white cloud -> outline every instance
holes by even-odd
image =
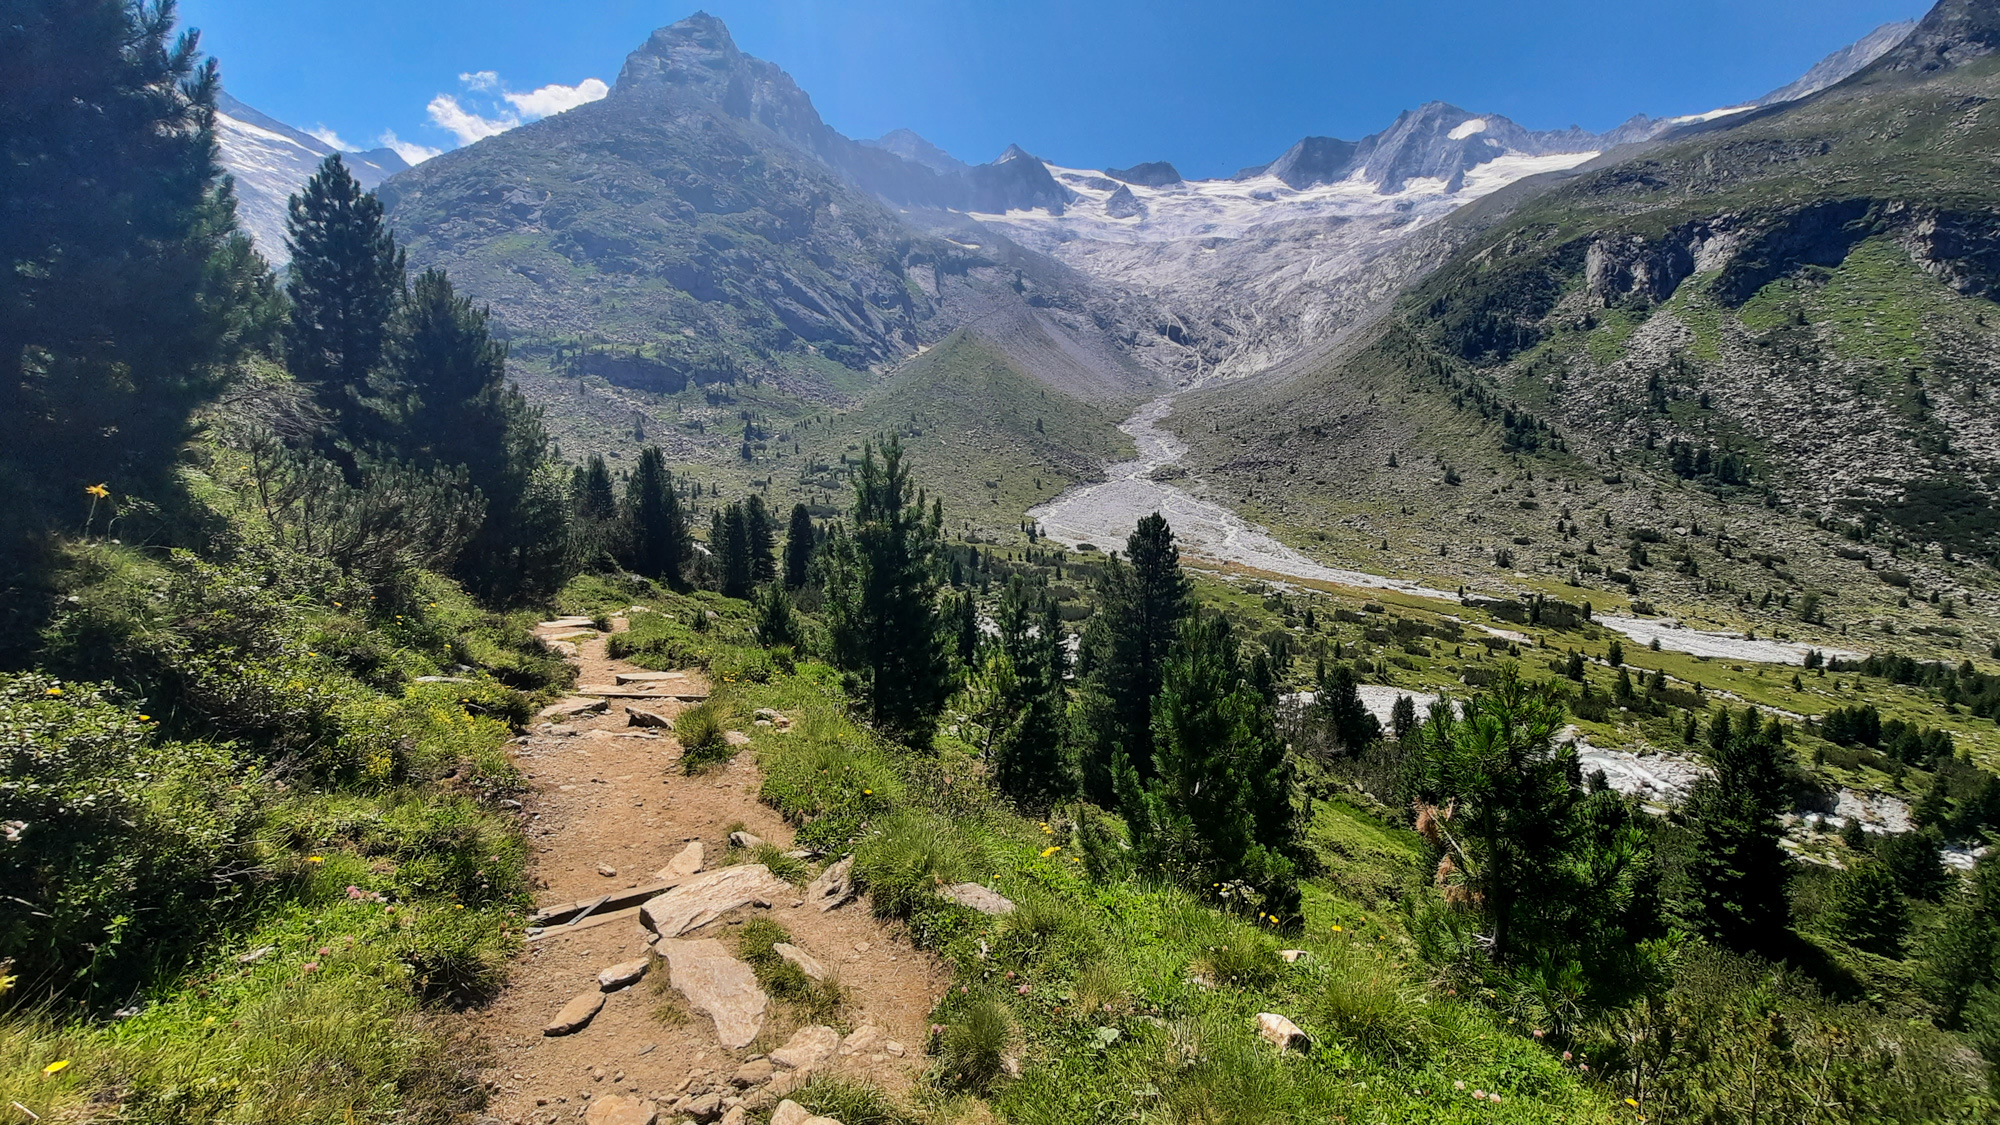
[[[393,130],[384,132],[378,140],[379,144],[394,151],[407,163],[414,166],[440,155],[442,150],[434,147],[403,141],[401,141]]]
[[[490,118],[465,109],[454,95],[437,94],[428,105],[428,114],[432,123],[454,134],[462,146],[503,133],[523,123],[519,117],[510,113]]]
[[[574,86],[555,84],[546,85],[528,93],[504,93],[503,97],[529,120],[555,115],[604,98],[608,95],[609,87],[604,81],[594,78],[588,78]]]
[[[511,92],[495,70],[462,73],[458,78],[467,91],[463,101],[459,95],[438,93],[426,108],[430,123],[453,134],[461,146],[503,133],[531,121],[558,114],[607,97],[610,87],[600,79],[590,77],[574,85],[550,84],[528,92]]]
[[[303,131],[337,151],[348,152],[360,151],[358,146],[352,145],[340,138],[333,129],[321,125]]]

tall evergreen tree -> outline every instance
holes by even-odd
[[[775,519],[760,494],[752,493],[744,503],[745,532],[752,582],[759,585],[771,583],[777,579],[776,536]]]
[[[217,392],[246,348],[268,346],[280,311],[269,271],[234,226],[234,196],[220,176],[215,135],[216,68],[200,58],[198,35],[175,35],[175,5],[118,0],[10,0],[0,18],[0,490],[0,538],[35,532],[47,517],[70,521],[86,486],[107,482],[115,496],[166,483],[193,411]]]
[[[621,545],[626,553],[623,563],[633,573],[665,582],[678,589],[683,585],[689,545],[689,538],[681,504],[660,448],[652,445],[642,452],[626,487],[622,512],[624,527]]]
[[[1153,773],[1152,705],[1159,691],[1165,662],[1190,608],[1190,583],[1180,568],[1173,534],[1165,518],[1156,513],[1141,519],[1127,542],[1126,560],[1112,559],[1099,583],[1100,610],[1086,632],[1082,668],[1087,680],[1082,707],[1079,755],[1085,796],[1107,808],[1115,802],[1112,763],[1122,750],[1142,781]]]
[[[355,431],[366,426],[371,377],[384,354],[392,315],[406,287],[405,256],[384,221],[382,204],[374,194],[363,190],[337,153],[330,155],[289,204],[286,240],[292,256],[288,289],[293,304],[285,340],[288,366],[300,381],[313,387],[322,403],[344,420],[353,439],[373,436]]]
[[[871,721],[885,732],[919,746],[928,745],[950,686],[949,642],[940,614],[942,511],[924,512],[922,496],[914,495],[899,439],[891,437],[878,459],[874,447],[867,447],[855,473],[855,498],[851,529],[832,535],[826,545],[827,613],[836,664],[851,675]]]
[[[1318,684],[1315,698],[1308,712],[1308,718],[1327,753],[1357,754],[1383,736],[1380,723],[1363,703],[1359,695],[1358,682],[1351,667],[1341,662],[1329,668]]]
[[[806,585],[810,579],[812,561],[817,545],[818,535],[809,510],[804,503],[797,503],[791,511],[784,551],[784,583],[787,588],[796,590]]]
[[[712,516],[709,548],[715,560],[720,593],[733,598],[749,598],[754,588],[754,566],[750,543],[749,520],[744,503],[738,502],[726,505]]]
[[[1765,725],[1754,710],[1746,710],[1740,721],[1732,723],[1724,711],[1711,724],[1711,764],[1714,772],[1696,783],[1682,809],[1696,841],[1690,871],[1697,922],[1735,948],[1760,948],[1784,932],[1790,918],[1786,891],[1791,865],[1780,844],[1784,830],[1778,818],[1787,806],[1790,765],[1777,720]]]
[[[1063,741],[1067,704],[1064,685],[1069,660],[1056,603],[1045,588],[1031,587],[1021,575],[1014,575],[1003,594],[996,613],[996,633],[981,675],[991,684],[996,721],[988,753],[994,785],[1026,808],[1043,811],[1071,790],[1064,764]]]
[[[1117,790],[1141,862],[1195,888],[1212,889],[1218,884],[1253,895],[1256,909],[1289,920],[1299,909],[1293,854],[1297,846],[1292,780],[1271,707],[1250,679],[1226,620],[1213,617],[1188,621],[1164,666],[1152,721],[1155,771],[1145,779],[1121,748],[1114,763]]]
[[[617,517],[617,503],[612,481],[606,462],[601,455],[591,454],[586,465],[578,469],[579,481],[574,493],[575,512],[580,519],[594,521],[609,521]]]
[[[549,446],[539,414],[506,379],[506,347],[490,336],[487,311],[458,296],[443,271],[430,270],[420,275],[397,311],[385,349],[381,400],[393,424],[394,452],[422,464],[461,468],[486,501],[486,516],[455,570],[468,585],[486,597],[504,600],[553,592],[545,560],[566,545],[568,525],[564,506],[538,494],[532,520],[526,505]]]

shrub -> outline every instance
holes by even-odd
[[[1012,1017],[1004,1006],[992,998],[982,997],[964,1005],[939,1036],[937,1055],[940,1079],[945,1085],[974,1092],[988,1090],[1005,1069],[1006,1052],[1015,1031]]]
[[[462,904],[440,904],[414,911],[411,922],[397,930],[396,953],[408,968],[417,993],[426,1000],[464,1006],[493,998],[505,981],[507,961],[519,943],[514,937],[502,935],[504,916],[498,911],[465,909]]]

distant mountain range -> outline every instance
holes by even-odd
[[[224,167],[235,179],[240,221],[267,259],[281,266],[288,258],[284,233],[288,200],[335,149],[324,141],[281,122],[224,93],[218,99],[218,139]],[[393,175],[411,167],[392,149],[382,148],[363,152],[342,153],[343,159],[364,187],[372,188]]]

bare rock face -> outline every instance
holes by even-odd
[[[704,846],[699,840],[688,844],[663,868],[655,876],[662,881],[679,881],[683,882],[701,872],[704,862]]]
[[[837,1030],[824,1026],[809,1026],[798,1031],[780,1048],[771,1052],[770,1060],[775,1067],[802,1073],[810,1071],[833,1056],[841,1045],[842,1039]]]
[[[663,938],[674,938],[706,924],[725,912],[750,903],[767,905],[781,897],[788,899],[792,892],[791,885],[776,878],[763,864],[747,864],[717,870],[699,875],[641,905],[640,922]]]
[[[995,916],[1011,913],[1015,908],[1011,900],[979,884],[967,882],[949,887],[940,892],[946,899],[987,915]]]
[[[816,904],[821,912],[829,911],[853,899],[854,895],[852,875],[853,857],[849,856],[827,867],[808,887],[804,896],[806,902]]]
[[[589,1108],[585,1116],[586,1125],[654,1125],[658,1119],[657,1106],[652,1102],[621,1096],[610,1096],[595,1101]]]
[[[828,978],[828,971],[823,964],[802,949],[789,943],[775,943],[771,948],[783,960],[794,964],[807,976],[816,981],[822,981]]]
[[[558,1036],[572,1034],[585,1028],[601,1009],[604,1002],[604,995],[600,990],[577,995],[568,1002],[544,1029],[544,1036]]]
[[[750,967],[730,954],[721,943],[711,938],[686,941],[661,941],[656,948],[669,964],[670,984],[686,997],[691,1007],[713,1019],[720,1045],[731,1050],[747,1046],[761,1030],[768,1000]]]
[[[1302,1051],[1310,1047],[1310,1040],[1294,1022],[1281,1015],[1273,1013],[1262,1013],[1257,1016],[1259,1036],[1275,1045],[1281,1052],[1294,1049]]]

